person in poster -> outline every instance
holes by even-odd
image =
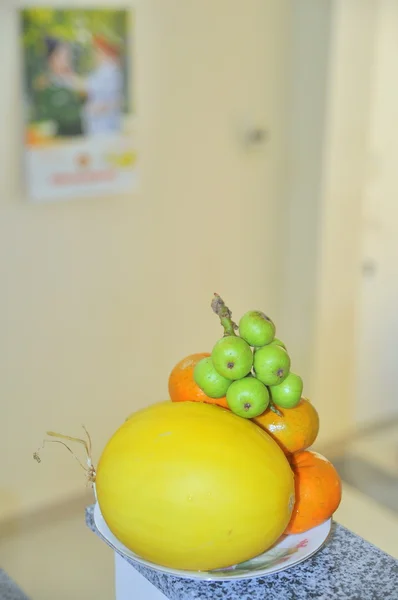
[[[67,137],[81,135],[83,131],[81,114],[84,102],[84,95],[78,90],[71,88],[67,81],[73,73],[72,66],[71,48],[68,43],[58,38],[47,36],[45,40],[45,72],[38,77],[35,82],[35,102],[38,108],[38,119],[52,122],[58,136]]]
[[[96,67],[88,77],[86,87],[87,101],[83,111],[83,129],[87,135],[107,133],[120,131],[121,127],[123,92],[123,75],[120,62],[119,48],[101,36],[95,36],[93,42],[95,57]]]
[[[84,134],[89,136],[96,135],[108,134],[120,131],[121,127],[123,94],[123,74],[120,62],[120,52],[118,47],[103,36],[95,35],[93,39],[93,49],[95,60],[95,66],[85,79],[73,73],[65,74],[67,80],[74,89],[83,93],[86,99],[82,112],[82,125]]]

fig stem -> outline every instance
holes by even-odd
[[[215,314],[219,317],[221,324],[224,329],[224,336],[232,335],[234,336],[236,335],[235,331],[239,328],[232,320],[232,313],[228,307],[227,307],[222,299],[219,294],[215,293],[211,305],[212,309]]]
[[[280,417],[283,417],[283,415],[282,413],[271,400],[269,406],[269,407],[271,411],[272,411]]]

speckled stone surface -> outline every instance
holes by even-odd
[[[0,600],[29,600],[28,598],[18,587],[8,576],[5,571],[0,568]]]
[[[325,546],[309,559],[284,571],[269,576],[237,581],[220,582],[216,583],[184,579],[161,573],[136,563],[129,559],[125,559],[171,600],[352,600],[398,600],[398,561],[338,524],[334,523],[331,534]],[[93,506],[86,509],[86,520],[88,527],[98,534],[93,520]]]

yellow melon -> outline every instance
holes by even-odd
[[[294,501],[294,484],[293,473],[283,452],[270,436],[250,421],[239,417],[222,408],[206,404],[189,402],[180,403],[162,402],[135,413],[119,428],[107,444],[99,461],[96,479],[96,492],[102,515],[113,534],[128,548],[142,557],[157,564],[181,570],[210,570],[229,566],[251,558],[265,551],[280,537],[289,522]]]

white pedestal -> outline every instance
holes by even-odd
[[[115,552],[115,578],[116,600],[167,600],[166,596],[154,586],[143,576],[137,571],[125,560]]]

